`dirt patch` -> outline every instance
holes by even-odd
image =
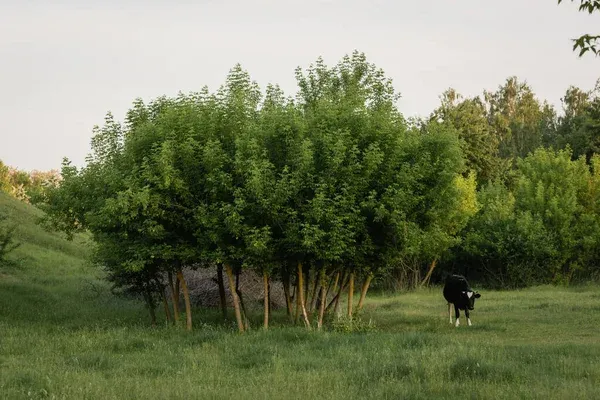
[[[189,288],[191,300],[194,305],[205,307],[220,307],[220,301],[216,267],[196,270],[184,270],[184,275]],[[264,293],[262,276],[260,276],[253,271],[243,271],[240,275],[239,282],[239,286],[246,307],[251,309],[262,308],[264,300]],[[285,307],[285,297],[281,281],[273,279],[270,282],[270,299],[271,307],[276,308],[280,308]],[[226,299],[229,307],[233,306],[226,275],[223,272],[225,284]]]

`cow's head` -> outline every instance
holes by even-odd
[[[481,297],[481,296],[478,292],[470,291],[462,291],[461,294],[469,310],[474,310],[475,299]]]

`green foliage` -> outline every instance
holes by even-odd
[[[600,48],[598,44],[600,40],[600,35],[584,34],[578,38],[572,39],[573,43],[573,51],[579,49],[579,57],[581,57],[588,51],[599,56],[600,52]],[[600,11],[600,0],[579,0],[579,12],[586,12],[592,14]],[[562,3],[563,0],[558,0],[558,4]],[[574,2],[577,0],[572,0],[570,1]]]
[[[577,273],[588,274],[594,269],[599,233],[599,216],[596,211],[596,172],[592,175],[583,158],[572,162],[570,150],[555,151],[538,148],[533,154],[518,162],[516,179],[512,191],[500,183],[486,186],[479,194],[482,210],[470,222],[465,234],[464,251],[468,256],[479,260],[476,264],[483,268],[488,280],[504,286],[533,284],[541,282],[570,282]]]
[[[334,68],[327,68],[320,59],[304,74],[298,69],[296,74],[299,88],[299,106],[305,111],[307,138],[310,142],[312,163],[310,182],[312,192],[306,204],[300,206],[302,218],[300,222],[301,246],[306,254],[325,263],[343,263],[354,267],[362,265],[369,269],[388,262],[374,246],[380,233],[374,229],[374,199],[384,195],[385,181],[389,182],[390,165],[385,165],[383,160],[396,158],[401,148],[400,140],[406,129],[402,118],[395,107],[396,95],[390,81],[383,72],[367,61],[364,54],[356,52],[351,56],[346,56]]]
[[[15,226],[9,226],[7,223],[7,217],[4,213],[0,213],[0,266],[7,261],[7,255],[18,247],[20,243],[16,243],[14,239],[14,232],[16,228]]]
[[[517,77],[509,77],[504,84],[495,92],[484,91],[488,120],[499,141],[499,152],[502,157],[507,158],[525,157],[541,145],[543,138],[543,125],[544,108],[549,106],[542,106],[527,83],[518,81]]]
[[[34,204],[38,204],[45,201],[46,192],[52,187],[56,187],[60,181],[60,177],[56,170],[44,172],[36,171],[28,172],[15,169],[7,166],[0,160],[0,192],[8,193],[22,201]]]
[[[563,99],[564,116],[560,118],[557,130],[555,143],[556,147],[561,148],[568,146],[573,149],[573,157],[577,158],[581,156],[585,156],[588,162],[593,155],[598,153],[600,146],[600,95],[598,83],[595,89],[589,92],[585,92],[578,88],[570,87],[567,91]]]
[[[478,97],[462,100],[462,96],[452,89],[448,89],[442,96],[442,105],[432,113],[430,120],[438,121],[449,125],[456,130],[461,140],[461,148],[465,156],[468,169],[475,172],[479,183],[484,184],[494,179],[502,177],[503,173],[502,169],[506,168],[499,156],[499,137],[495,135],[493,128],[488,122],[487,112],[484,104]]]
[[[11,188],[10,175],[10,171],[8,166],[6,166],[0,159],[0,192],[10,193]]]

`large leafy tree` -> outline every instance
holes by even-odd
[[[213,95],[209,95],[203,100],[205,113],[202,118],[205,127],[203,136],[196,139],[199,145],[200,168],[189,175],[188,183],[193,190],[196,201],[194,216],[196,223],[196,235],[204,244],[206,256],[213,262],[224,265],[227,275],[238,325],[241,332],[249,327],[248,319],[243,316],[243,299],[234,280],[234,274],[239,274],[243,266],[254,266],[253,257],[260,257],[271,235],[257,219],[247,219],[247,195],[244,191],[245,182],[252,178],[256,166],[246,159],[256,156],[250,136],[258,122],[258,108],[261,98],[261,93],[256,83],[251,80],[249,74],[237,64],[230,72],[224,85]],[[248,251],[254,255],[247,257]]]
[[[506,167],[505,163],[499,156],[499,137],[495,135],[493,127],[489,124],[484,103],[478,97],[465,99],[453,89],[449,89],[441,95],[441,105],[430,115],[430,121],[438,121],[447,124],[458,132],[461,142],[461,148],[465,156],[468,169],[476,173],[478,183],[482,184],[501,177]]]
[[[537,99],[531,89],[525,82],[521,82],[515,77],[510,77],[494,92],[484,91],[485,104],[487,108],[488,120],[499,141],[500,155],[505,158],[525,157],[541,145],[543,138],[543,116],[544,107]]]
[[[297,77],[300,89],[299,104],[302,108],[307,122],[307,135],[311,144],[314,176],[312,180],[313,192],[303,209],[300,235],[301,245],[305,254],[318,262],[321,276],[328,265],[332,272],[340,265],[348,281],[348,315],[352,317],[354,282],[356,274],[366,272],[362,293],[366,294],[371,277],[370,272],[380,265],[375,259],[371,239],[368,234],[368,221],[365,204],[360,203],[377,191],[375,179],[382,166],[384,154],[393,152],[404,123],[396,111],[394,103],[397,98],[390,81],[381,70],[367,60],[364,54],[355,51],[351,56],[346,56],[335,66],[329,69],[320,58],[305,74],[298,70]]]
[[[154,302],[147,290],[151,281],[160,283],[158,272],[175,271],[184,291],[188,330],[192,327],[190,303],[181,269],[183,265],[196,261],[198,247],[195,242],[194,229],[190,226],[192,201],[187,186],[182,185],[181,171],[174,166],[182,164],[193,170],[194,166],[189,140],[184,136],[190,132],[182,127],[195,119],[189,119],[190,106],[186,99],[180,98],[178,104],[160,99],[147,107],[138,101],[129,113],[125,129],[108,114],[104,127],[96,129],[92,142],[92,152],[85,167],[78,170],[65,161],[62,172],[63,178],[62,186],[49,192],[49,200],[45,208],[50,222],[70,235],[77,230],[86,229],[91,232],[96,243],[95,260],[106,268],[117,286],[124,284],[129,286],[130,291],[142,293],[152,311]],[[174,302],[176,319],[178,297]],[[127,282],[117,282],[119,276]]]
[[[395,234],[387,239],[383,246],[392,246],[397,251],[395,261],[399,267],[395,269],[400,287],[413,287],[421,283],[423,266],[429,264],[429,270],[425,280],[429,278],[438,260],[457,239],[457,235],[467,222],[469,217],[476,212],[475,189],[476,184],[474,174],[466,174],[466,167],[457,132],[447,125],[433,122],[427,125],[424,130],[410,132],[406,139],[406,146],[396,168],[400,176],[389,185],[382,200],[383,204],[397,204],[396,209],[391,216],[395,226]]]
[[[573,152],[573,157],[578,158],[581,156],[585,156],[588,163],[594,154],[597,154],[600,149],[600,94],[598,84],[596,89],[589,92],[585,92],[578,88],[574,87],[570,87],[563,98],[564,115],[558,121],[557,133],[555,142],[558,148],[563,148],[569,145]]]

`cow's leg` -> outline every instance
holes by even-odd
[[[449,320],[450,324],[452,324],[452,320],[451,311],[452,304],[451,303],[447,303],[448,307],[448,312]]]
[[[465,311],[465,315],[467,319],[468,326],[471,326],[472,324],[471,322],[468,308],[466,308]]]
[[[455,310],[455,315],[456,319],[455,323],[455,327],[458,327],[460,324],[459,319],[460,313],[459,315],[459,310],[458,305],[455,304],[454,306]]]

